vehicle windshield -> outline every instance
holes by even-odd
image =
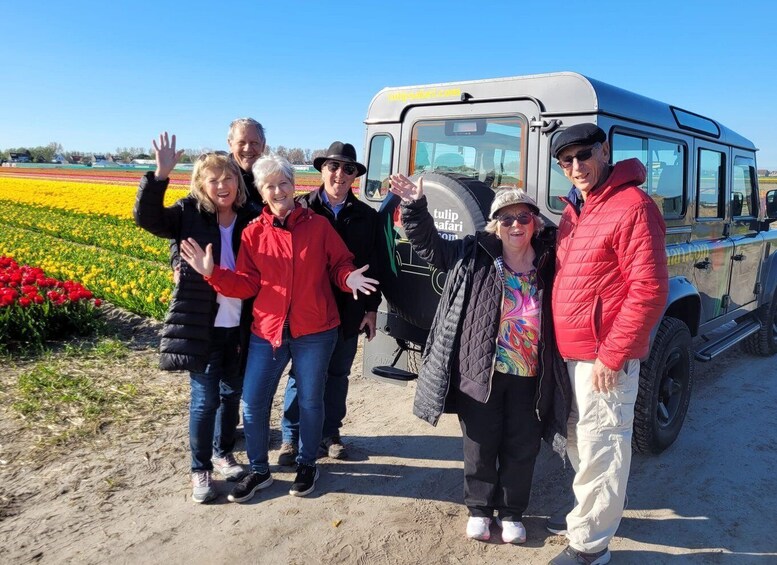
[[[482,181],[488,186],[494,188],[501,186],[524,187],[525,171],[526,121],[522,116],[491,118],[475,118],[420,121],[414,125],[412,135],[410,173],[433,172],[453,173]]]

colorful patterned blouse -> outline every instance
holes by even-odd
[[[538,375],[538,344],[540,332],[541,314],[540,298],[537,285],[537,274],[535,268],[527,273],[515,273],[500,259],[503,274],[504,286],[502,312],[497,343],[495,370],[507,374],[534,377]]]

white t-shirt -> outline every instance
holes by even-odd
[[[237,298],[229,298],[217,292],[217,301],[219,308],[214,323],[214,327],[220,327],[231,328],[239,325],[242,306],[242,300]],[[236,217],[228,227],[219,226],[221,238],[221,251],[219,265],[221,267],[233,271],[235,270],[235,258],[232,246],[232,237],[236,220]]]

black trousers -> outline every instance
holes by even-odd
[[[536,377],[523,377],[495,372],[492,379],[492,390],[487,403],[481,403],[459,392],[456,400],[463,437],[464,469],[464,501],[471,516],[492,518],[495,509],[502,520],[520,521],[528,505],[535,461],[540,448],[541,427],[534,410],[534,399],[536,387]]]

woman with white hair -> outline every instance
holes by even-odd
[[[553,244],[539,237],[544,225],[536,203],[525,191],[513,188],[497,189],[485,231],[451,241],[439,236],[423,195],[423,176],[415,183],[401,173],[391,176],[391,191],[401,198],[402,224],[415,252],[434,267],[447,272],[446,282],[425,347],[416,391],[414,414],[435,425],[444,411],[457,412],[463,435],[464,471],[464,500],[470,515],[465,532],[470,539],[490,540],[490,527],[495,511],[503,542],[519,544],[527,540],[522,516],[528,505],[535,460],[543,437],[560,449],[565,435],[568,406],[563,391],[553,334],[550,305],[554,261]]]
[[[266,205],[258,219],[243,231],[242,245],[234,272],[215,266],[210,247],[204,250],[194,240],[182,241],[181,256],[221,294],[238,298],[254,297],[252,334],[250,338],[242,401],[246,447],[251,469],[227,498],[234,502],[248,502],[256,492],[272,483],[268,461],[270,412],[274,395],[284,368],[291,360],[295,368],[300,417],[299,453],[297,459],[297,474],[289,492],[295,496],[304,496],[313,492],[318,474],[315,457],[322,438],[324,388],[328,363],[337,339],[337,329],[340,322],[332,284],[346,292],[370,294],[378,282],[362,274],[370,265],[355,269],[353,256],[328,220],[295,202],[294,168],[287,160],[277,156],[260,158],[253,166],[255,182]]]

